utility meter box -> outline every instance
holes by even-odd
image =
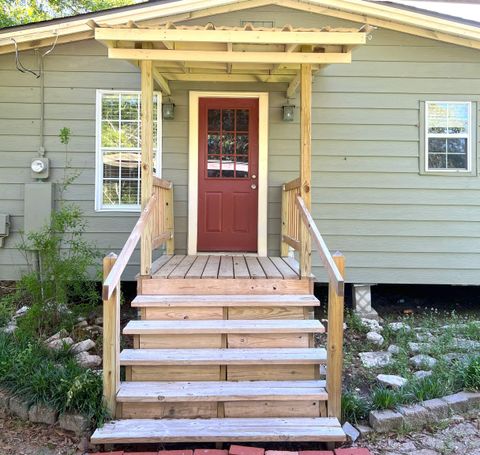
[[[7,214],[0,214],[0,247],[3,247],[4,239],[9,235],[10,223],[10,216]]]
[[[38,182],[34,183],[25,183],[24,210],[24,228],[25,234],[32,232],[36,232],[45,227],[50,222],[53,209],[54,193],[54,185],[50,182]]]

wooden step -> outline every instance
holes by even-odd
[[[319,364],[326,363],[326,350],[322,348],[268,348],[262,349],[258,348],[244,349],[237,349],[124,349],[120,355],[120,364],[126,366],[140,365],[147,366],[170,365],[254,365],[265,364],[276,365],[299,364]]]
[[[298,381],[209,381],[187,382],[122,382],[117,395],[117,401],[125,403],[146,403],[208,401],[244,401],[277,400],[281,401],[294,400],[317,400],[326,401],[328,396],[325,390],[325,380],[312,380]]]
[[[249,307],[280,307],[291,306],[295,307],[314,306],[319,306],[320,302],[315,296],[307,294],[277,295],[252,295],[247,295],[138,295],[131,303],[132,307],[226,307],[240,307],[244,306]]]
[[[194,320],[170,321],[138,320],[130,321],[124,329],[122,334],[129,335],[154,335],[177,334],[257,334],[320,333],[324,333],[324,326],[317,320],[310,320]]]
[[[150,443],[193,442],[219,442],[282,441],[333,441],[338,442],[345,441],[346,437],[337,418],[213,418],[209,419],[133,419],[113,421],[96,430],[91,439],[92,444]]]

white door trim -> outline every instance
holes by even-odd
[[[258,184],[258,236],[257,255],[262,256],[267,256],[267,218],[268,196],[268,92],[219,92],[189,91],[189,161],[188,194],[188,255],[197,255],[198,192],[198,140],[199,98],[203,97],[214,98],[257,98],[259,102],[259,161]]]

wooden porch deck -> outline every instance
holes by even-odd
[[[287,257],[260,257],[249,255],[203,255],[164,255],[152,264],[152,278],[169,279],[289,279],[300,279],[298,262],[293,258]]]

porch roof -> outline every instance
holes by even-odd
[[[109,58],[129,60],[136,64],[143,60],[153,61],[154,78],[164,92],[170,96],[169,81],[259,82],[288,83],[287,97],[293,97],[299,84],[299,72],[301,64],[311,64],[314,71],[326,65],[334,63],[351,63],[351,50],[365,43],[368,35],[373,29],[369,25],[358,28],[295,28],[288,24],[280,28],[254,27],[250,22],[241,27],[221,26],[217,27],[212,23],[202,26],[179,25],[168,23],[162,26],[141,26],[131,21],[126,25],[102,27],[95,23],[91,24],[95,31],[95,39],[107,46]]]

